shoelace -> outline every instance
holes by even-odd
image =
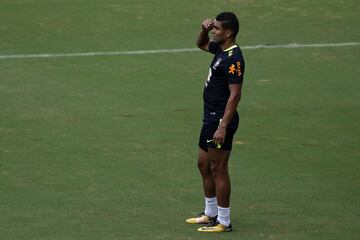
[[[216,226],[216,221],[212,221],[214,222],[210,222],[210,223],[205,226],[207,227],[212,227]]]

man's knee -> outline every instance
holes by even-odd
[[[200,172],[203,176],[210,174],[211,174],[210,169],[209,160],[206,154],[199,154],[199,158],[198,161],[197,166]]]
[[[226,171],[228,167],[227,168],[227,164],[226,162],[222,162],[218,160],[211,160],[210,163],[211,170],[215,172],[221,172]]]
[[[212,161],[210,162],[210,166],[211,172],[213,177],[216,178],[217,174],[217,168],[218,170],[216,162]]]
[[[197,165],[198,168],[200,172],[202,172],[206,170],[207,170],[208,166],[207,166],[208,164],[204,161],[200,159],[199,158]]]
[[[213,178],[224,176],[228,174],[228,156],[229,156],[226,152],[225,155],[221,154],[211,155],[210,158],[210,167],[212,174],[215,177]]]

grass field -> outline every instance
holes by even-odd
[[[234,232],[214,235],[196,233],[196,227],[184,224],[185,218],[203,209],[203,199],[200,178],[196,168],[197,144],[202,114],[202,88],[212,56],[201,52],[168,53],[112,56],[0,59],[0,239],[52,240],[93,239],[171,239],[175,240],[224,239],[354,240],[360,238],[360,81],[359,46],[244,50],[247,66],[242,100],[238,109],[242,117],[230,164],[232,183],[231,215]],[[309,1],[261,0],[188,1],[140,0],[0,0],[0,56],[15,54],[61,53],[192,48],[202,19],[226,10],[237,12],[241,23],[241,32],[237,40],[242,47],[264,44],[360,42],[360,6],[356,0]]]

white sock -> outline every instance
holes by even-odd
[[[230,208],[223,208],[218,206],[218,215],[217,219],[221,224],[225,226],[229,226],[230,224]]]
[[[218,211],[217,206],[217,199],[216,197],[212,198],[209,198],[205,197],[205,212],[204,210],[205,215],[206,215],[210,217],[214,217],[216,216]]]

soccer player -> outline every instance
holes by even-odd
[[[186,219],[186,223],[197,224],[206,224],[208,225],[197,229],[201,232],[225,232],[233,230],[230,220],[230,180],[228,170],[228,162],[232,147],[232,141],[239,124],[239,116],[236,109],[241,97],[241,92],[245,65],[241,50],[236,43],[236,39],[239,29],[239,23],[235,14],[228,12],[223,12],[218,15],[215,20],[209,19],[205,19],[202,23],[202,28],[197,38],[197,46],[201,49],[214,55],[205,84],[203,93],[204,107],[203,125],[200,133],[199,144],[198,167],[200,171],[202,178],[205,197],[205,208],[204,212],[193,218]],[[208,38],[210,30],[213,35],[213,39]]]

